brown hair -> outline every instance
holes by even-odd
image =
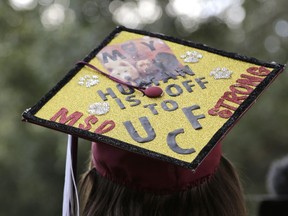
[[[148,192],[138,191],[115,183],[105,178],[98,175],[95,168],[91,169],[83,175],[80,184],[81,198],[82,214],[86,216],[96,216],[100,215],[115,216],[140,216],[148,215],[167,216],[171,215],[175,216],[180,215],[207,216],[247,216],[242,189],[237,173],[231,163],[226,158],[222,157],[218,168],[214,175],[199,185],[184,191],[180,191],[176,193],[163,195],[155,194]]]

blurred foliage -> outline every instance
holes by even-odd
[[[0,54],[1,76],[0,82],[1,90],[0,99],[1,107],[0,114],[1,118],[0,171],[1,175],[0,186],[1,195],[0,210],[0,215],[61,215],[66,145],[66,135],[33,125],[21,123],[21,113],[28,107],[33,105],[67,73],[77,61],[81,59],[100,43],[117,25],[127,21],[120,12],[120,7],[127,6],[130,12],[138,5],[143,18],[135,27],[150,31],[157,32],[205,44],[217,48],[252,56],[265,61],[274,61],[285,64],[287,60],[288,40],[288,2],[284,0],[275,1],[261,0],[238,1],[238,7],[235,14],[231,9],[225,19],[224,12],[233,7],[232,3],[221,14],[192,18],[186,15],[169,12],[168,1],[145,0],[154,4],[157,17],[145,17],[141,11],[143,7],[147,9],[148,5],[140,5],[144,0],[133,1],[83,0],[79,1],[59,0],[5,0],[0,2]],[[260,99],[234,128],[226,138],[224,144],[225,155],[232,160],[238,169],[243,179],[251,215],[256,215],[256,208],[253,204],[253,194],[266,194],[265,183],[266,175],[270,162],[288,153],[288,123],[288,88],[287,73],[283,73],[271,86]],[[79,173],[84,171],[89,156],[89,142],[81,140],[79,146]],[[194,8],[189,5],[192,14]],[[177,1],[169,1],[170,7],[172,3]],[[130,21],[129,28],[134,23]],[[205,3],[200,6],[205,7]],[[242,20],[240,15],[244,16]]]

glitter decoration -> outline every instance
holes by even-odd
[[[228,69],[224,67],[222,68],[219,67],[210,72],[210,76],[213,76],[215,80],[216,79],[230,79],[233,72]]]
[[[82,86],[87,86],[85,87],[89,88],[93,86],[98,84],[99,83],[98,76],[94,75],[92,76],[88,75],[84,75],[86,76],[80,78],[78,82],[78,84]]]
[[[200,52],[194,51],[188,51],[184,54],[180,55],[180,58],[183,59],[184,62],[187,63],[197,63],[199,60],[200,59],[203,57],[202,54],[198,53]]]
[[[105,102],[97,102],[95,103],[90,105],[88,109],[88,113],[91,114],[99,115],[103,115],[109,112],[110,108],[109,103]]]

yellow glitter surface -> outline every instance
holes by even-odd
[[[116,125],[114,129],[106,133],[105,135],[131,144],[158,153],[187,162],[192,162],[197,155],[227,120],[218,116],[210,116],[207,111],[214,107],[221,96],[239,79],[241,74],[247,74],[246,69],[255,65],[215,54],[206,51],[185,46],[167,41],[165,41],[179,61],[184,65],[189,65],[195,74],[194,76],[177,77],[177,79],[169,79],[167,83],[160,82],[160,86],[164,91],[168,85],[175,84],[179,85],[184,92],[178,96],[172,97],[165,92],[163,96],[159,98],[149,98],[138,91],[133,92],[134,98],[142,102],[136,106],[131,106],[133,103],[126,101],[127,96],[120,93],[116,86],[116,82],[111,80],[86,66],[80,71],[50,100],[36,113],[36,116],[43,119],[50,120],[61,108],[65,108],[69,111],[67,117],[75,112],[80,112],[84,115],[72,126],[78,128],[80,124],[85,124],[84,120],[89,116],[88,108],[91,104],[103,101],[96,91],[100,90],[105,93],[110,87],[126,108],[122,110],[111,96],[107,96],[110,109],[108,113],[95,116],[100,120],[91,126],[93,127],[88,131],[93,132],[106,120],[113,120]],[[131,121],[140,136],[146,137],[147,135],[139,120],[140,117],[147,117],[156,134],[156,138],[152,142],[140,143],[133,140],[122,122]],[[189,154],[179,154],[171,150],[166,141],[168,133],[180,128],[184,128],[184,133],[179,134],[176,139],[178,145],[182,148],[194,148],[196,152]],[[200,108],[192,112],[196,115],[204,114],[206,118],[198,119],[203,129],[195,130],[192,126],[182,110],[183,107],[189,107],[197,104]],[[125,31],[118,34],[108,45],[116,44],[120,44],[130,40],[143,38],[143,35],[126,32]],[[233,72],[231,78],[227,79],[214,79],[209,73],[217,67],[224,67]],[[201,53],[203,57],[196,63],[184,63],[180,56],[187,51],[193,50]],[[99,84],[89,87],[82,86],[78,84],[80,77],[98,75]],[[162,108],[161,103],[167,100],[174,100],[178,105],[178,109],[171,111],[166,111]],[[191,80],[194,85],[193,92],[189,93],[181,83],[186,80]],[[105,70],[100,61],[96,57],[89,63],[104,71]],[[203,81],[207,81],[205,90],[196,83],[195,78],[205,77]],[[156,103],[157,115],[153,114],[150,109],[143,106]],[[240,105],[232,104],[236,107]]]

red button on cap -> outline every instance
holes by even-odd
[[[153,87],[148,87],[147,89],[143,90],[144,94],[148,97],[150,98],[154,98],[161,97],[163,95],[163,91],[160,87],[156,86],[151,86]]]

